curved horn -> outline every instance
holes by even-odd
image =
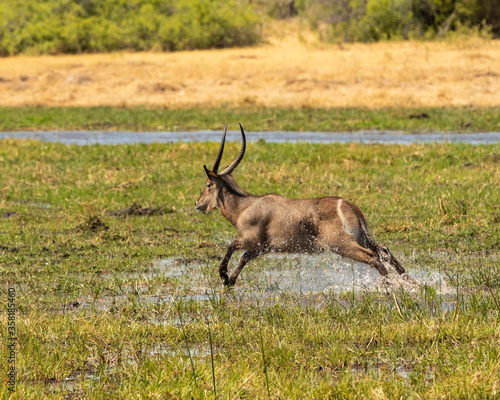
[[[227,125],[226,123],[219,150],[214,164],[212,168],[212,170],[216,175],[221,160],[224,148],[226,135],[227,129]]]
[[[240,123],[240,127],[242,136],[242,146],[238,155],[231,165],[230,165],[223,170],[220,175],[229,174],[231,174],[239,164],[243,158],[245,152],[246,146],[246,141],[245,134],[243,128]]]

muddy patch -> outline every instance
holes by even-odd
[[[156,208],[152,207],[143,207],[139,204],[134,203],[129,207],[119,210],[113,211],[109,211],[107,214],[111,216],[155,216],[159,215],[170,214],[174,212],[173,209],[165,206]]]
[[[4,252],[2,251],[9,252],[15,252],[19,251],[19,249],[15,247],[11,247],[5,246],[0,244],[0,252]]]
[[[84,222],[80,224],[76,227],[76,230],[82,232],[97,232],[102,231],[109,230],[109,228],[99,217],[94,215],[95,216],[90,216],[86,218]]]
[[[12,211],[6,211],[0,215],[0,218],[13,218],[19,216],[19,213]]]

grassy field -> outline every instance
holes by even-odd
[[[469,39],[441,42],[389,42],[365,44],[326,45],[318,43],[311,34],[296,28],[280,28],[274,33],[267,35],[268,44],[251,48],[163,53],[126,53],[30,57],[20,56],[5,58],[0,65],[0,106],[125,106],[145,105],[155,107],[182,108],[203,108],[255,106],[301,108],[364,107],[368,108],[401,107],[452,107],[464,106],[497,107],[500,103],[500,41]]]
[[[338,195],[353,201],[364,210],[377,241],[389,247],[420,285],[384,286],[367,266],[332,257],[265,256],[245,267],[235,289],[223,289],[217,271],[219,260],[235,231],[217,212],[206,217],[193,208],[206,180],[202,165],[213,163],[218,144],[207,143],[101,146],[75,146],[9,139],[0,141],[0,307],[9,307],[8,288],[15,289],[17,387],[13,397],[8,392],[6,361],[0,379],[0,397],[22,399],[137,398],[302,399],[335,398],[378,399],[498,399],[500,380],[500,270],[500,144],[484,146],[441,144],[397,146],[338,144],[333,145],[249,143],[244,160],[234,175],[242,187],[255,194],[275,192],[291,197]],[[102,55],[5,58],[0,65],[0,130],[173,130],[221,129],[223,122],[241,122],[247,130],[296,130],[345,131],[365,129],[395,129],[413,133],[431,130],[500,131],[500,50],[498,41],[471,40],[425,43],[413,42],[322,46],[308,33],[279,29],[260,48],[168,53],[125,53]],[[3,361],[9,358],[6,337],[8,314],[0,313]],[[227,143],[223,164],[238,152],[238,143]]]
[[[221,130],[225,121],[236,121],[241,122],[247,131],[318,131],[337,132],[363,130],[400,130],[409,133],[416,133],[428,131],[459,131],[475,132],[500,131],[500,107],[457,107],[435,108],[428,107],[412,108],[385,108],[381,109],[351,108],[316,109],[304,108],[266,108],[249,106],[241,108],[202,108],[173,110],[169,109],[151,109],[143,107],[78,107],[10,107],[0,108],[0,131],[61,130],[99,130],[164,131]]]
[[[347,144],[334,145],[249,143],[244,161],[234,174],[241,186],[253,193],[278,192],[290,197],[339,195],[357,203],[365,212],[375,237],[393,251],[422,286],[410,291],[397,287],[387,290],[377,287],[314,292],[281,288],[289,277],[271,278],[280,271],[300,277],[301,285],[316,280],[315,269],[342,269],[342,260],[318,258],[313,269],[309,258],[263,258],[246,267],[235,289],[225,291],[217,276],[218,260],[235,231],[218,213],[206,216],[194,210],[194,204],[204,184],[203,164],[210,164],[218,149],[215,143],[102,146],[69,146],[31,141],[1,140],[0,145],[0,257],[1,305],[6,307],[8,286],[16,289],[18,347],[16,357],[18,384],[15,399],[61,398],[316,398],[446,398],[497,399],[500,382],[499,278],[500,210],[500,145],[476,146],[449,144],[394,146]],[[239,144],[227,143],[224,163],[237,153]],[[347,271],[364,272],[368,266],[346,264]],[[1,381],[0,396],[9,398],[5,381]],[[8,315],[1,313],[0,328],[4,333]],[[426,278],[439,275],[439,285]]]

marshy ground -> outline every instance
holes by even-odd
[[[26,140],[0,139],[0,305],[6,308],[8,287],[16,289],[17,383],[15,399],[139,398],[310,399],[327,398],[496,399],[500,389],[500,254],[500,145],[430,144],[401,145],[249,143],[244,161],[234,175],[242,187],[254,194],[274,192],[291,197],[341,196],[360,205],[378,242],[389,247],[418,284],[386,284],[369,267],[330,255],[311,256],[271,255],[253,261],[243,271],[235,288],[228,290],[221,285],[216,268],[235,231],[219,214],[203,215],[193,209],[205,181],[202,165],[211,163],[219,145],[215,143],[195,143],[75,146]],[[498,130],[500,95],[500,42],[472,39],[430,43],[417,42],[322,46],[308,34],[278,30],[259,48],[188,52],[4,58],[0,67],[0,130],[128,129],[139,130],[219,129],[224,122],[240,121],[249,130],[314,130],[401,129],[410,132],[426,130]],[[226,154],[237,154],[239,143],[226,143]],[[0,313],[0,330],[4,333],[8,314]],[[2,375],[0,397],[10,397]]]
[[[0,275],[4,305],[7,287],[16,288],[18,351],[16,357],[18,398],[238,398],[497,398],[500,379],[499,274],[500,211],[499,202],[500,145],[427,144],[401,145],[249,143],[244,161],[234,174],[241,186],[253,193],[277,192],[293,198],[337,194],[357,203],[365,212],[377,241],[388,246],[419,285],[384,285],[374,270],[334,256],[264,256],[245,267],[235,289],[223,289],[217,274],[219,259],[235,231],[218,213],[207,216],[196,212],[193,204],[204,184],[203,164],[210,161],[218,148],[216,143],[70,146],[26,140],[1,140],[0,145]],[[227,143],[226,154],[237,154],[239,143]],[[8,397],[6,386],[0,386],[1,396]],[[7,315],[0,314],[3,330]]]

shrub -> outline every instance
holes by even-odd
[[[99,52],[123,50],[174,50],[230,47],[256,44],[260,39],[258,17],[251,4],[235,0],[19,0],[0,3],[0,55],[12,55],[21,53],[34,54],[45,54]]]
[[[435,38],[446,37],[455,32],[484,37],[493,36],[500,37],[500,8],[497,0],[293,0],[294,9],[300,16],[308,20],[313,28],[319,30],[321,39],[328,41],[362,41],[366,42],[382,40],[414,38]],[[257,0],[258,7],[264,12],[276,18],[284,17],[283,11],[291,0]]]

